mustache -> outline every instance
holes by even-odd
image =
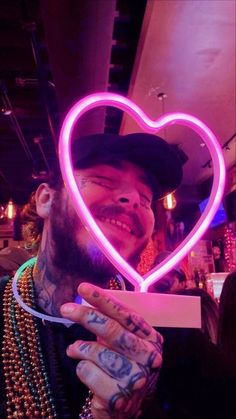
[[[111,205],[97,206],[96,204],[92,204],[90,208],[91,213],[97,217],[105,217],[110,218],[121,215],[125,215],[129,217],[131,221],[132,225],[132,229],[135,233],[135,235],[139,238],[143,237],[145,233],[145,231],[139,216],[134,212],[132,211],[127,211],[121,206],[113,204]]]

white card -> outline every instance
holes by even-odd
[[[110,290],[106,290],[106,292],[112,295],[140,314],[147,322],[153,326],[183,328],[201,328],[201,306],[200,297],[192,296],[187,296],[168,294],[147,293],[128,291]],[[83,300],[82,304],[87,305],[89,304]]]

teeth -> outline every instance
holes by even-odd
[[[101,220],[102,221],[110,224],[115,225],[124,230],[132,234],[133,234],[133,232],[130,227],[126,224],[120,221],[113,218],[106,218],[102,217]]]

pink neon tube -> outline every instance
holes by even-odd
[[[117,269],[123,275],[134,285],[136,290],[143,292],[147,291],[148,287],[164,275],[183,259],[206,231],[214,216],[221,201],[223,195],[225,180],[225,165],[221,147],[212,131],[201,121],[195,117],[191,115],[183,113],[177,113],[167,114],[155,120],[151,120],[138,106],[128,99],[117,94],[109,93],[97,93],[88,96],[77,102],[68,113],[63,123],[60,134],[59,145],[59,158],[63,179],[75,209],[78,215],[102,251]],[[84,113],[98,106],[112,106],[120,109],[128,113],[138,124],[143,129],[149,133],[156,133],[164,127],[175,124],[186,126],[195,131],[204,142],[208,148],[212,159],[214,176],[212,188],[208,203],[204,212],[192,230],[179,246],[167,258],[151,271],[143,277],[126,262],[106,238],[100,229],[97,225],[82,198],[77,186],[72,167],[71,150],[71,139],[73,130],[76,124]]]

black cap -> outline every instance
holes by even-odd
[[[111,160],[125,160],[135,164],[143,169],[153,176],[156,182],[157,191],[154,191],[155,198],[160,198],[173,191],[180,185],[183,174],[181,161],[174,148],[161,138],[155,135],[146,133],[134,133],[122,136],[115,134],[98,134],[82,137],[74,141],[72,149],[73,163],[75,168],[85,168],[100,164],[105,163]]]

